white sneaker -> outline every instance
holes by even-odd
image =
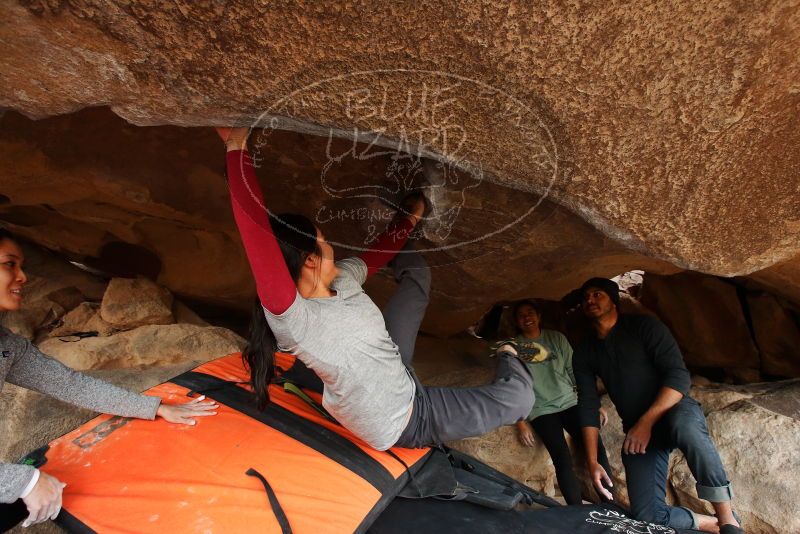
[[[516,357],[518,354],[516,347],[512,344],[506,343],[498,348],[496,352],[499,354],[503,352],[507,352]]]

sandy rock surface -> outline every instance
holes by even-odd
[[[768,391],[729,405],[707,415],[709,431],[718,448],[734,489],[736,510],[741,516],[749,534],[792,534],[800,531],[800,517],[797,513],[797,496],[800,491],[800,457],[796,445],[800,440],[800,381],[788,381],[770,386]],[[697,499],[693,480],[684,459],[680,457],[673,467],[670,482],[678,503],[709,514],[711,506]]]
[[[657,5],[632,12],[623,2],[609,2],[589,9],[543,4],[481,2],[448,6],[427,2],[401,14],[396,8],[366,9],[358,3],[337,8],[263,5],[169,4],[159,9],[89,0],[74,2],[4,4],[2,39],[8,49],[3,61],[2,105],[41,117],[106,103],[132,123],[194,126],[257,118],[264,110],[292,118],[294,129],[318,130],[335,125],[344,136],[351,127],[386,127],[389,139],[401,137],[401,129],[422,133],[431,150],[482,165],[498,182],[542,192],[555,173],[554,195],[596,225],[660,256],[722,273],[761,269],[798,254],[798,242],[784,239],[797,224],[797,196],[785,188],[798,153],[781,149],[797,145],[792,111],[797,105],[797,5],[745,6],[725,1]],[[425,82],[443,98],[458,93],[452,108],[400,116],[409,90],[419,92]],[[434,128],[438,115],[467,134],[459,155]],[[383,114],[374,113],[383,94],[387,99]],[[492,98],[502,91],[514,108]],[[430,39],[430,20],[437,20],[435,40]],[[298,91],[290,104],[275,104]],[[435,78],[420,71],[445,73]],[[324,92],[329,99],[311,98]],[[514,127],[523,120],[530,128]],[[543,149],[531,150],[532,140]]]
[[[0,157],[4,170],[0,192],[0,220],[16,233],[68,258],[117,277],[143,275],[179,298],[246,311],[255,289],[226,198],[223,149],[209,126],[239,124],[270,126],[252,145],[268,203],[276,212],[299,211],[314,219],[341,257],[358,254],[387,220],[386,203],[405,192],[427,186],[433,214],[417,244],[433,267],[433,295],[423,329],[430,334],[451,335],[474,323],[495,303],[533,296],[557,300],[590,276],[613,276],[634,268],[666,276],[684,269],[739,279],[800,307],[800,150],[800,55],[800,0],[764,4],[718,0],[630,6],[617,0],[590,5],[553,2],[493,1],[375,5],[361,0],[345,4],[143,3],[112,0],[5,1],[0,7]],[[85,368],[164,364],[242,344],[240,340],[167,303],[100,317],[129,331],[112,335],[84,303],[100,303],[106,283],[76,272],[63,262],[46,265],[29,284],[30,306],[2,320],[15,331],[40,341],[52,328],[84,322],[102,335],[70,344],[51,337],[42,345]],[[691,366],[725,369],[729,378],[748,383],[764,375],[795,376],[799,359],[786,308],[751,299],[754,339],[735,289],[721,280],[699,282],[692,273],[678,276],[695,282],[663,288],[654,310],[672,328]],[[751,389],[697,388],[710,420],[739,427],[740,444],[725,442],[725,454],[753,479],[772,478],[778,466],[734,455],[733,447],[752,442],[754,453],[779,458],[778,451],[752,441],[772,426],[792,444],[794,398],[753,385]],[[782,499],[792,488],[759,487],[774,503],[742,497],[755,529],[792,525],[759,515],[759,508],[785,519]],[[393,279],[383,272],[369,280],[366,290],[382,305],[396,288]],[[449,360],[418,362],[434,374],[471,359],[453,354]],[[515,436],[499,431],[491,452],[501,461],[503,446]],[[605,430],[611,450],[620,438],[613,421]],[[546,486],[548,476],[521,475]],[[516,451],[510,467],[531,451]]]
[[[437,171],[451,181],[434,193],[437,220],[426,245],[449,246],[442,260],[428,330],[441,334],[461,330],[487,309],[487,302],[527,295],[558,297],[590,274],[615,275],[634,267],[665,272],[671,266],[724,275],[748,275],[798,301],[800,198],[796,186],[800,63],[796,53],[800,11],[796,0],[766,5],[722,1],[658,4],[634,10],[620,0],[589,6],[522,2],[422,3],[411,9],[355,3],[330,6],[180,3],[151,6],[111,1],[83,0],[68,2],[7,2],[2,5],[0,105],[8,111],[1,126],[0,159],[9,163],[0,216],[37,242],[83,259],[122,260],[121,270],[136,268],[180,295],[235,303],[251,293],[248,272],[230,221],[221,175],[222,151],[209,129],[175,128],[256,122],[302,133],[274,133],[260,150],[277,186],[279,210],[306,210],[327,227],[360,224],[344,242],[362,246],[371,221],[357,209],[374,209],[351,193],[364,186],[373,198],[381,187],[403,183],[419,170],[397,159],[364,157],[348,140],[375,141],[374,148],[419,152],[445,166]],[[156,127],[136,129],[97,106],[105,106],[130,123]],[[15,112],[38,118],[63,116],[33,124]],[[455,168],[473,170],[457,182]]]
[[[72,342],[65,342],[57,338],[47,339],[39,345],[40,349],[68,366],[78,370],[127,368],[132,367],[147,367],[177,363],[185,360],[206,361],[239,351],[244,347],[245,342],[241,337],[226,329],[219,327],[202,327],[186,324],[174,324],[170,325],[149,325],[105,337],[91,337]]]
[[[175,300],[173,303],[173,315],[176,323],[189,324],[199,326],[209,326],[209,323],[200,317],[199,315],[186,305],[179,301]]]
[[[0,314],[0,323],[8,329],[29,339],[33,339],[42,329],[57,324],[64,314],[72,310],[88,299],[99,299],[105,290],[105,282],[87,273],[81,271],[63,259],[41,247],[22,243],[22,247],[25,258],[25,269],[29,279],[24,288],[23,307],[17,312]]]
[[[116,330],[115,326],[105,321],[100,315],[100,307],[97,303],[83,302],[81,304],[63,316],[60,325],[49,332],[49,337],[61,337],[73,335],[77,333],[96,332],[101,336],[107,336],[112,334]]]
[[[224,179],[224,151],[211,129],[136,128],[104,109],[94,109],[35,122],[9,112],[0,121],[0,158],[16,162],[2,191],[11,201],[0,205],[0,217],[17,233],[108,273],[130,278],[142,274],[171,290],[175,296],[248,311],[254,291],[253,281],[232,216]],[[557,300],[592,275],[615,275],[634,267],[665,273],[676,272],[676,267],[628,249],[556,203],[536,195],[461,175],[453,188],[459,202],[447,240],[436,238],[440,217],[425,222],[429,238],[415,241],[434,270],[432,300],[423,329],[438,335],[461,332],[497,302],[533,295]],[[371,195],[419,185],[420,175],[397,169],[391,155],[377,155],[363,159],[348,157],[329,171],[331,149],[338,154],[352,146],[336,141],[329,150],[327,138],[277,131],[258,152],[262,162],[257,172],[271,206],[278,212],[298,211],[316,222],[340,258],[361,253],[371,236],[385,227],[394,212],[377,199],[354,196],[353,187],[367,187]],[[395,290],[394,279],[383,275],[370,278],[366,289],[380,304]],[[28,176],[36,176],[42,188],[31,188]],[[369,150],[364,143],[357,150]]]
[[[2,325],[14,333],[30,339],[34,337],[41,327],[59,320],[67,311],[62,300],[58,296],[66,296],[72,306],[77,306],[82,299],[82,295],[73,288],[64,288],[63,284],[36,277],[31,277],[25,288],[25,297],[28,301],[21,310],[13,314],[2,314]]]
[[[100,309],[100,315],[102,319],[117,328],[123,330],[145,325],[163,325],[173,323],[174,319],[172,312],[173,296],[167,289],[160,287],[151,281],[145,278],[128,279],[124,278],[113,278],[109,283],[103,297]]]

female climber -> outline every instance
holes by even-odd
[[[0,391],[5,381],[52,396],[60,400],[94,411],[127,417],[133,417],[152,420],[159,416],[172,423],[195,425],[194,417],[214,415],[217,404],[198,398],[182,405],[161,405],[161,399],[134,393],[72,370],[42,353],[26,339],[0,326]],[[11,528],[24,519],[23,527],[57,517],[61,507],[63,482],[30,466],[0,463],[0,533]],[[27,276],[23,270],[24,256],[21,249],[7,230],[0,228],[0,312],[13,313],[21,308]]]
[[[273,373],[273,354],[277,350],[290,352],[319,376],[324,385],[322,404],[334,418],[373,448],[383,451],[393,446],[420,447],[484,433],[503,424],[513,424],[529,413],[533,403],[532,379],[525,365],[513,356],[513,348],[505,347],[499,351],[497,375],[493,384],[471,388],[423,388],[410,367],[417,332],[428,301],[431,274],[420,254],[406,246],[409,234],[423,215],[425,201],[419,198],[407,213],[398,215],[385,234],[379,236],[373,248],[360,256],[334,262],[333,248],[312,221],[301,215],[273,215],[267,211],[247,147],[247,128],[217,128],[227,148],[227,173],[233,211],[255,279],[262,309],[255,315],[245,357],[251,372],[251,384],[262,408],[269,402],[267,388]],[[399,285],[383,314],[361,288],[367,278],[390,261]]]
[[[533,387],[537,401],[527,419],[516,423],[520,442],[529,447],[534,445],[533,431],[538,435],[551,457],[555,468],[558,485],[567,504],[582,504],[581,485],[573,469],[572,457],[564,435],[565,429],[573,440],[583,441],[578,417],[576,384],[572,368],[573,350],[565,336],[558,331],[541,328],[541,311],[534,300],[522,300],[515,305],[512,314],[518,334],[510,343],[516,347],[520,358],[527,364],[534,377]],[[598,441],[598,458],[601,465],[610,473],[607,456],[601,441]],[[608,416],[601,407],[601,424],[605,424]]]

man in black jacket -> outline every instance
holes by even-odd
[[[611,483],[608,475],[597,460],[596,453],[599,430],[598,409],[600,405],[596,387],[596,377],[600,376],[621,418],[626,435],[622,452],[632,512],[637,519],[676,528],[691,528],[724,534],[744,533],[732,511],[730,484],[716,448],[709,435],[704,415],[698,403],[689,396],[690,376],[674,338],[663,323],[651,316],[622,314],[618,313],[619,291],[617,284],[607,279],[593,277],[581,287],[583,313],[592,321],[593,331],[575,350],[573,365],[579,392],[579,409],[590,473],[598,491],[610,497],[602,482]],[[712,502],[717,517],[693,513],[688,508],[668,506],[665,501],[669,456],[674,448],[681,449],[696,480],[698,497]]]

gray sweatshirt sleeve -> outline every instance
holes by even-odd
[[[3,348],[11,351],[13,362],[5,379],[10,383],[48,395],[68,403],[97,412],[151,420],[155,418],[161,400],[157,397],[147,396],[129,391],[73,370],[42,353],[25,338],[15,335],[9,335],[4,338]]]
[[[16,501],[31,480],[35,472],[35,468],[31,466],[0,463],[0,503],[12,503]]]
[[[4,358],[11,359],[10,365],[3,366],[7,371],[5,381],[52,396],[65,402],[94,411],[127,417],[154,419],[161,399],[135,393],[70,369],[59,362],[43,354],[25,338],[0,330],[0,348]],[[34,467],[12,464],[0,464],[0,502],[6,503],[15,502],[34,474]]]
[[[0,464],[0,503],[8,504],[17,500],[33,477],[36,468],[29,465],[5,464]]]

